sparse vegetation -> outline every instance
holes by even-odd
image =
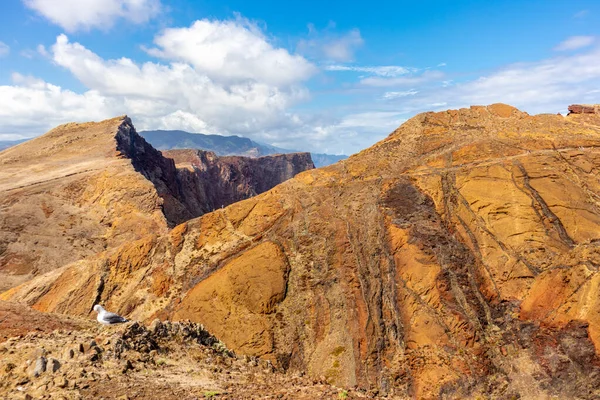
[[[206,399],[210,399],[214,398],[220,394],[220,392],[216,391],[205,391],[204,394],[204,398]]]
[[[163,366],[167,364],[166,360],[161,358],[157,360],[156,363],[157,366]]]
[[[346,350],[344,346],[337,346],[336,349],[335,347],[331,353],[334,356],[338,356]]]
[[[343,400],[343,399],[347,399],[348,397],[348,392],[346,390],[342,390],[342,391],[338,393],[338,399]]]

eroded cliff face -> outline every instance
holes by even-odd
[[[267,190],[300,171],[314,167],[308,154],[285,155],[262,158],[248,162],[244,158],[230,157],[223,161],[216,158],[199,170],[184,168],[178,169],[172,159],[165,157],[137,134],[129,118],[125,116],[97,123],[73,124],[63,125],[38,138],[0,153],[0,288],[1,292],[40,274],[153,234],[167,234],[168,228],[217,208]],[[217,173],[225,168],[231,169],[229,174]],[[229,192],[222,193],[222,188],[230,188]]]
[[[194,149],[170,150],[161,152],[165,157],[173,159],[178,170],[178,182],[188,193],[185,198],[185,202],[188,209],[195,210],[195,216],[199,216],[217,209],[254,196],[264,192],[304,171],[314,168],[310,153],[293,153],[253,158],[237,156],[218,157],[212,152]],[[177,221],[182,222],[188,219]]]
[[[305,172],[267,192],[181,224],[166,234],[149,234],[102,256],[75,263],[7,292],[0,297],[28,303],[37,309],[86,316],[96,300],[134,319],[189,319],[202,323],[236,351],[271,359],[281,367],[304,370],[342,386],[377,387],[381,393],[429,398],[475,397],[479,396],[537,398],[546,396],[593,398],[600,396],[600,273],[600,219],[598,170],[600,166],[600,116],[593,114],[531,116],[507,105],[497,105],[417,115],[377,145],[330,167]]]

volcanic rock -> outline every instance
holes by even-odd
[[[69,124],[60,126],[42,136],[0,153],[0,288],[1,292],[40,274],[48,272],[64,265],[148,236],[167,233],[168,228],[217,208],[267,190],[298,172],[314,167],[308,153],[260,158],[252,161],[230,157],[222,161],[208,155],[198,156],[190,161],[200,169],[177,169],[173,160],[165,157],[137,134],[129,118],[125,116],[97,123]],[[103,276],[96,276],[85,284],[92,286],[102,285]]]
[[[429,398],[598,398],[600,373],[600,183],[600,116],[595,114],[547,115],[531,116],[508,105],[496,104],[415,116],[378,144],[337,164],[322,169],[306,171],[267,192],[184,223],[165,233],[161,232],[72,264],[2,294],[2,298],[24,302],[42,310],[88,316],[93,298],[134,320],[180,318],[202,323],[233,351],[272,361],[277,368],[305,372],[344,387],[356,386],[377,396]]]
[[[178,178],[180,186],[190,188],[191,195],[187,195],[185,199],[187,208],[197,210],[195,214],[200,215],[262,193],[306,170],[315,168],[309,153],[295,153],[274,155],[255,158],[235,156],[217,157],[215,153],[201,150],[184,149],[186,150],[170,150],[161,152],[165,157],[173,159],[178,170]]]
[[[35,377],[37,377],[46,371],[47,365],[47,359],[42,356],[36,359],[34,368],[32,374]]]
[[[568,108],[569,114],[600,114],[600,105],[596,104],[597,105],[581,105],[575,104],[577,105],[570,105]]]

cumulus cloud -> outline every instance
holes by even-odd
[[[147,49],[148,53],[159,58],[184,62],[193,66],[195,70],[208,76],[213,80],[227,84],[249,80],[277,85],[286,85],[306,79],[316,72],[316,68],[300,55],[293,55],[284,49],[272,46],[258,27],[247,20],[239,18],[231,21],[217,21],[203,20],[197,21],[188,28],[173,28],[165,30],[155,38],[154,43],[159,47]]]
[[[309,38],[300,40],[297,46],[297,51],[314,58],[326,61],[341,62],[348,62],[353,60],[355,52],[365,43],[358,29],[353,29],[348,32],[341,34],[334,31],[334,24],[330,24],[330,26],[322,31],[318,31],[311,23],[309,26]]]
[[[118,105],[112,105],[110,100],[94,91],[89,91],[83,94],[78,94],[35,78],[14,73],[12,77],[15,85],[0,85],[0,140],[10,140],[35,136],[59,124],[70,121],[102,120],[118,114]]]
[[[4,42],[0,41],[0,57],[3,57],[9,54],[10,52],[10,47],[6,44]]]
[[[264,68],[259,68],[259,61],[255,61],[256,67],[242,73],[212,70],[200,62],[198,68],[185,62],[174,61],[169,64],[149,62],[138,64],[130,59],[105,60],[78,43],[71,43],[65,35],[60,35],[52,47],[53,61],[68,70],[88,88],[107,96],[124,98],[127,112],[145,121],[151,121],[179,111],[195,115],[207,128],[223,133],[254,133],[270,127],[284,110],[308,96],[306,89],[300,84],[308,75],[298,74],[293,64],[296,59],[298,63],[297,70],[307,70],[310,64],[303,59],[287,58],[288,65],[281,68],[290,71],[290,76],[271,77],[264,73],[274,66],[268,59]],[[224,50],[214,45],[214,52],[224,54],[223,58],[228,58],[227,43]],[[267,54],[274,49],[265,45],[264,50]],[[256,60],[265,59],[257,53]],[[236,56],[237,47],[231,51]],[[172,118],[168,121],[177,121]]]
[[[155,38],[155,47],[147,51],[161,58],[161,62],[138,63],[129,58],[105,59],[79,43],[70,41],[66,35],[59,35],[51,47],[38,49],[40,54],[46,54],[55,65],[65,68],[88,89],[84,93],[78,94],[35,78],[14,74],[12,86],[3,86],[0,98],[0,106],[3,110],[0,120],[11,119],[11,123],[1,124],[0,135],[27,135],[32,131],[42,132],[59,123],[80,120],[101,119],[126,113],[132,117],[138,129],[182,129],[195,132],[245,135],[262,141],[278,132],[284,132],[299,125],[298,117],[287,111],[294,105],[308,98],[308,91],[303,84],[317,69],[304,58],[275,47],[257,27],[239,19],[235,21],[198,21],[188,28],[166,30]],[[25,123],[34,115],[39,115],[35,119],[44,123]]]
[[[558,44],[553,50],[560,51],[566,51],[575,50],[587,47],[593,44],[596,39],[592,36],[573,36],[568,38],[564,41]]]
[[[111,28],[119,18],[137,24],[145,23],[160,13],[161,9],[160,0],[23,0],[25,5],[53,23],[60,26],[70,33],[80,30],[88,30],[96,28],[105,30]]]

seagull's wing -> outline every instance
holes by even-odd
[[[110,312],[105,312],[102,319],[106,322],[110,324],[120,323],[127,322],[127,319],[114,313]]]

